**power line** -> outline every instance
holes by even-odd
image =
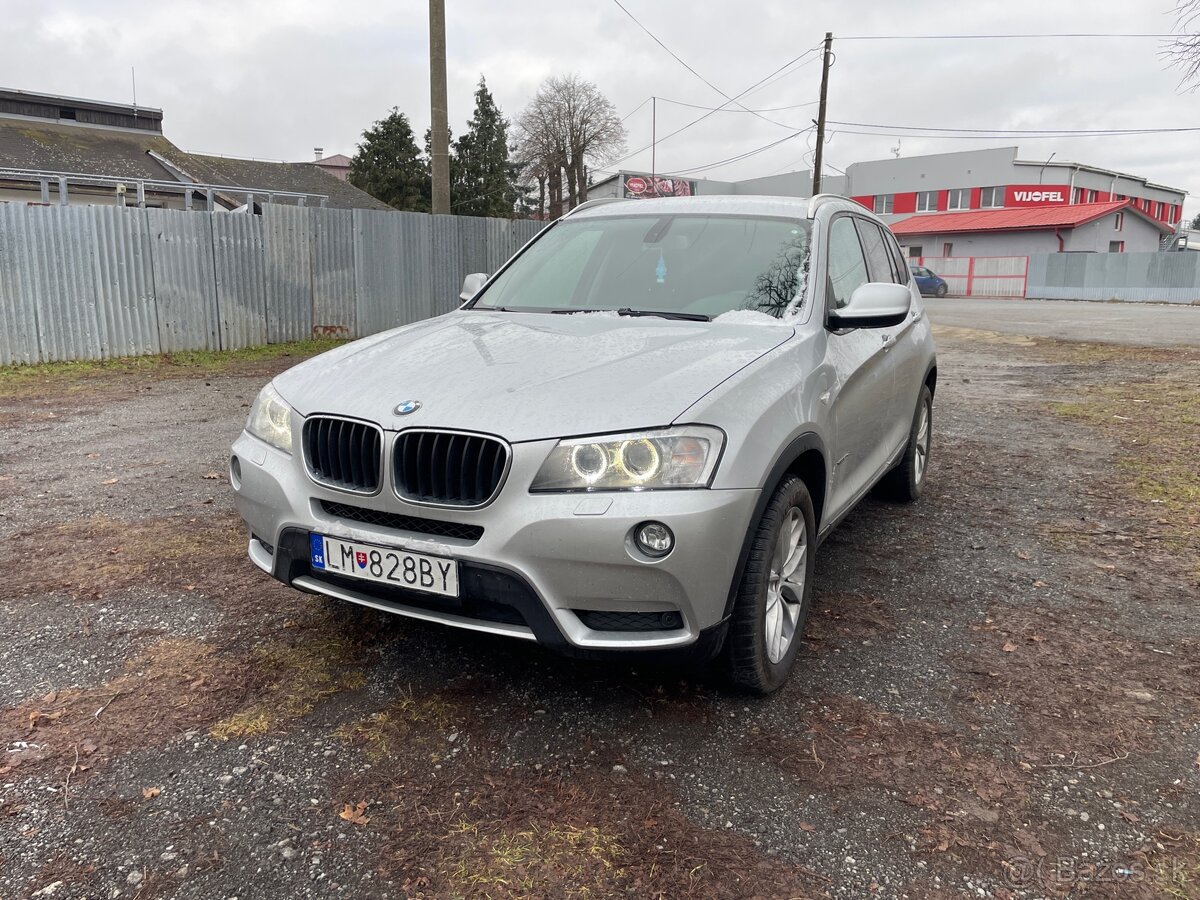
[[[731,103],[736,101],[710,81],[684,60],[660,39],[618,0],[613,0],[614,4],[657,44],[674,59],[692,74]],[[738,103],[745,110],[754,114],[759,118],[770,123],[789,130],[793,127],[766,117]]]
[[[944,134],[921,132],[887,131],[850,128],[839,126],[835,132],[839,134],[845,134],[899,138],[906,137],[916,139],[945,140],[974,140],[997,141],[1019,137],[1023,140],[1060,140],[1066,138],[1110,137],[1124,137],[1163,133],[1159,131],[1125,131],[1013,135],[995,134]],[[1186,132],[1200,132],[1200,128],[1180,129]]]
[[[647,97],[636,107],[630,112],[620,119],[620,122],[624,122],[631,117],[653,99],[653,97]]]
[[[998,129],[900,125],[892,125],[877,123],[847,122],[830,120],[830,124],[851,127],[896,130],[908,132],[947,132],[955,134],[986,134],[990,136],[1035,136],[1039,135],[1058,136],[1108,136],[1124,134],[1145,134],[1200,131],[1200,127],[1159,127],[1116,129]]]
[[[1184,36],[1178,33],[1092,33],[983,34],[869,35],[836,36],[839,41],[901,40],[906,41],[925,40],[987,40],[1032,39],[1172,39]]]
[[[733,102],[751,92],[770,79],[789,68],[797,62],[810,54],[815,53],[821,45],[811,47],[767,75],[751,86],[734,97],[728,102]],[[709,117],[729,105],[728,103],[707,112],[657,140],[658,144],[670,138],[681,133]],[[614,161],[609,165],[617,165],[649,149],[652,145],[648,144]]]
[[[774,112],[792,110],[817,105],[817,100],[793,105],[770,108],[752,109],[732,109],[725,107],[710,107],[662,97],[658,97],[658,101],[696,109],[737,113]]]
[[[808,128],[783,137],[750,151],[712,163],[675,170],[671,174],[680,175],[693,174],[698,172],[716,168],[751,157],[784,143],[795,139],[811,131],[812,127]]]

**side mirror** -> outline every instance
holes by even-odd
[[[467,275],[464,279],[462,290],[460,294],[460,300],[464,302],[471,300],[477,294],[488,278],[487,273],[473,273]]]
[[[853,292],[847,305],[831,312],[828,317],[828,324],[831,329],[886,327],[900,324],[908,314],[912,299],[909,286],[890,283],[868,283],[860,286]]]

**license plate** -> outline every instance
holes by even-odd
[[[455,598],[459,597],[457,563],[452,559],[408,552],[403,550],[340,540],[315,533],[310,533],[310,561],[313,570]]]

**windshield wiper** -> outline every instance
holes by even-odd
[[[711,321],[711,317],[704,314],[673,311],[643,310],[626,307],[617,310],[617,314],[621,316],[642,317],[659,317],[676,320],[695,321]]]

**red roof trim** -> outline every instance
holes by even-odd
[[[898,236],[976,232],[1058,229],[1071,229],[1091,222],[1118,211],[1132,212],[1165,233],[1171,233],[1172,229],[1152,217],[1128,200],[1095,203],[981,210],[946,213],[917,215],[894,224],[891,229]]]

